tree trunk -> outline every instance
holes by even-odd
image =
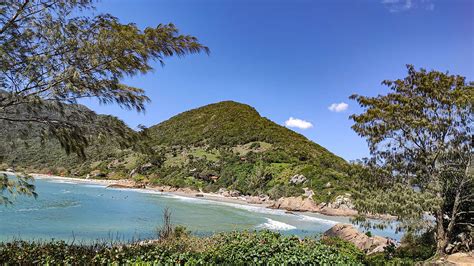
[[[444,211],[440,210],[436,212],[436,240],[437,244],[436,251],[436,255],[440,257],[445,255],[445,251],[446,247],[448,244],[448,237],[447,237],[443,223],[443,212]]]

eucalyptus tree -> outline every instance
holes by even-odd
[[[357,100],[364,112],[350,116],[355,123],[352,127],[360,136],[366,138],[372,156],[359,180],[364,183],[357,199],[356,206],[363,213],[387,213],[397,216],[400,223],[398,229],[417,230],[433,226],[436,235],[438,255],[443,255],[447,246],[454,238],[456,232],[466,232],[470,235],[473,228],[473,213],[474,191],[472,163],[473,145],[473,117],[474,83],[466,81],[465,77],[435,71],[417,70],[411,65],[407,65],[408,73],[407,77],[393,81],[387,80],[381,83],[389,87],[390,93],[373,97],[354,95],[350,98]]]
[[[18,125],[35,125],[40,127],[43,136],[57,138],[67,153],[74,152],[84,157],[84,149],[88,144],[92,135],[97,136],[97,132],[90,134],[92,118],[88,113],[81,112],[81,108],[69,108],[65,112],[65,104],[76,104],[80,98],[94,98],[104,104],[114,103],[124,108],[143,111],[148,98],[142,89],[122,84],[123,77],[147,73],[153,70],[151,63],[156,61],[162,64],[167,57],[178,56],[202,52],[209,53],[208,48],[200,43],[196,37],[181,34],[173,24],[161,24],[143,29],[138,28],[135,24],[123,24],[115,17],[109,14],[94,15],[93,0],[8,0],[0,2],[0,121],[6,126],[14,128]],[[124,124],[116,119],[109,119],[98,125],[93,125],[93,129],[122,137],[125,142],[131,137]],[[32,187],[23,182],[13,182],[5,176],[0,185],[0,192],[16,190],[23,192],[32,191]],[[11,134],[18,135],[19,131],[11,130]]]

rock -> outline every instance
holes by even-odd
[[[319,211],[318,212],[325,215],[332,216],[351,216],[351,217],[359,215],[357,210],[349,209],[337,209],[325,207],[321,207]]]
[[[294,175],[290,180],[290,183],[293,184],[297,185],[300,184],[304,183],[307,180],[305,176],[304,175],[296,174],[298,175]]]
[[[297,197],[291,197],[281,198],[271,205],[270,208],[283,209],[290,211],[319,211],[319,208],[315,202],[310,198],[304,198],[301,196]]]
[[[218,176],[212,175],[214,176],[210,176],[209,179],[214,182],[215,182],[220,178]]]
[[[258,196],[260,197],[259,198],[263,201],[269,201],[270,199],[271,198],[267,195],[263,194]]]
[[[102,172],[99,170],[95,170],[90,173],[90,177],[95,178],[101,178],[106,177],[106,174]]]
[[[304,196],[309,198],[313,198],[311,197],[315,194],[311,189],[307,188],[303,188],[304,190]]]
[[[324,237],[336,237],[347,241],[353,243],[357,247],[362,250],[367,254],[371,254],[384,251],[384,248],[392,243],[389,239],[379,236],[373,236],[369,237],[364,233],[357,230],[353,225],[347,224],[337,224],[331,228],[324,233]]]
[[[233,190],[229,191],[230,196],[233,197],[237,197],[241,196],[241,193],[237,190]]]
[[[219,194],[223,195],[225,193],[229,191],[225,188],[219,188],[218,193]]]
[[[199,194],[195,194],[195,197],[204,197],[204,195],[202,194],[197,193]]]
[[[350,194],[344,194],[346,195],[341,195],[337,196],[333,202],[328,204],[328,207],[336,209],[354,209],[354,206],[351,199],[350,198]]]
[[[258,196],[246,196],[245,199],[248,203],[255,204],[260,204],[267,203],[270,199],[268,195],[260,195]]]
[[[151,163],[147,163],[141,166],[140,167],[140,171],[143,172],[148,170],[153,167],[153,164]]]
[[[133,168],[135,169],[131,170],[130,174],[129,172],[129,177],[133,177],[136,173],[137,175],[137,168]]]
[[[324,188],[328,188],[332,187],[332,184],[329,182],[327,182],[324,187]]]
[[[296,214],[290,211],[285,211],[286,214],[290,214],[294,215]]]
[[[464,253],[460,252],[452,254],[448,256],[447,255],[446,261],[455,265],[474,265],[474,256],[473,251],[472,251],[468,253]]]
[[[111,184],[106,187],[108,188],[135,188],[131,185],[121,184]]]
[[[222,188],[219,191],[219,192],[222,196],[229,197],[237,197],[241,196],[241,193],[239,191],[235,190],[229,190]]]

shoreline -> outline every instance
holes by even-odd
[[[99,179],[89,178],[89,179],[73,177],[66,177],[53,175],[33,173],[27,173],[35,179],[47,179],[67,181],[72,181],[76,183],[86,184],[101,185],[106,186],[104,188],[117,189],[143,190],[147,191],[173,195],[189,198],[208,200],[218,202],[222,202],[269,208],[268,207],[272,204],[258,203],[250,203],[243,197],[228,197],[215,193],[207,193],[187,188],[175,188],[168,186],[148,186],[141,188],[132,187],[136,182],[128,179],[111,180],[113,179]],[[18,175],[19,173],[3,171],[0,171],[0,173],[11,175]],[[195,196],[198,194],[203,196]]]
[[[207,193],[189,188],[177,188],[169,186],[158,186],[148,185],[141,187],[137,187],[135,181],[128,179],[120,179],[116,180],[110,179],[81,178],[75,177],[66,177],[46,174],[34,173],[27,173],[35,179],[50,179],[68,181],[72,181],[77,183],[88,184],[102,185],[108,188],[122,189],[139,190],[141,189],[146,191],[162,193],[189,198],[208,200],[216,202],[221,202],[268,208],[269,209],[278,209],[290,213],[313,213],[328,216],[349,218],[357,215],[357,211],[350,209],[322,208],[317,204],[311,201],[308,206],[308,199],[302,200],[302,197],[281,198],[277,200],[273,200],[259,201],[258,197],[248,196],[226,196],[216,193]],[[295,208],[291,208],[281,204],[282,199],[284,202],[290,200],[294,200],[298,201]],[[0,173],[12,175],[23,174],[16,172],[0,171]],[[388,217],[380,216],[368,218],[381,219],[386,219]]]

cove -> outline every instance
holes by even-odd
[[[258,230],[267,229],[298,236],[317,236],[337,223],[349,223],[349,218],[328,216],[311,213],[301,213],[289,214],[282,210],[275,210],[255,205],[248,205],[184,197],[171,194],[144,190],[111,189],[101,185],[82,183],[53,179],[36,179],[35,184],[38,195],[37,199],[20,196],[13,198],[13,205],[0,206],[0,241],[10,241],[14,239],[33,240],[46,240],[55,239],[86,242],[99,241],[131,241],[155,237],[156,228],[162,224],[162,213],[165,208],[171,209],[173,224],[185,226],[195,234],[204,235],[233,230]],[[401,235],[390,229],[370,231],[376,234],[400,240]]]

